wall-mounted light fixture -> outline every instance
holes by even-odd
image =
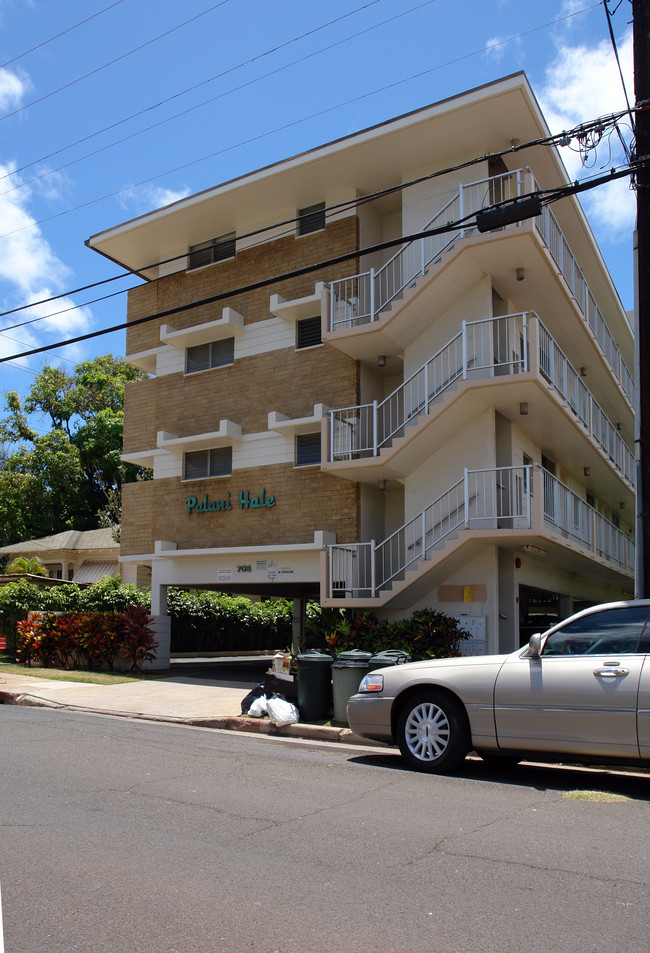
[[[583,365],[580,369],[580,374],[583,378],[587,376],[587,368],[584,366]]]
[[[379,355],[378,358],[378,366],[381,367],[385,367],[386,365],[386,356],[384,355]]]
[[[616,429],[617,431],[621,431],[623,428],[623,427],[622,423],[618,422],[616,424]]]
[[[516,268],[516,280],[519,282],[523,281],[526,277],[525,270],[523,267],[520,267]]]
[[[529,410],[528,409],[528,402],[520,402],[519,409],[519,413],[523,416],[528,415]]]
[[[585,477],[589,477],[591,475],[591,471],[589,467],[585,467],[584,466],[583,471]]]
[[[622,500],[619,504],[620,511],[625,509],[625,502],[623,501]]]
[[[522,547],[525,552],[536,555],[544,557],[548,555],[547,551],[541,548],[531,544],[527,544]]]
[[[380,491],[385,491],[386,489],[386,480],[384,479],[380,479],[378,484]]]

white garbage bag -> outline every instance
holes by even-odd
[[[273,695],[270,699],[267,699],[267,711],[271,722],[277,726],[283,726],[297,723],[299,720],[299,713],[297,707],[293,704],[285,699],[277,695]]]
[[[261,695],[253,701],[248,711],[248,715],[253,717],[260,718],[265,714],[267,714],[267,699],[265,695]]]

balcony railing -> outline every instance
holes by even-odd
[[[634,378],[623,357],[588,286],[573,254],[550,208],[545,205],[541,216],[535,219],[535,224],[557,266],[559,267],[580,309],[600,346],[609,365],[631,404],[634,405]]]
[[[404,579],[406,572],[428,558],[434,549],[443,549],[445,541],[460,530],[510,530],[533,529],[533,466],[472,470],[465,470],[463,478],[379,544],[373,542],[329,546],[329,599],[362,599],[377,598],[397,581]],[[545,528],[567,539],[630,574],[634,573],[634,542],[581,498],[547,471],[543,469],[543,518]]]
[[[630,573],[634,573],[635,565],[635,543],[617,527],[568,487],[544,469],[543,474],[544,498],[544,521],[546,526],[580,546],[595,553],[600,557]]]
[[[329,325],[330,331],[349,329],[377,321],[384,310],[422,275],[426,273],[429,266],[459,239],[476,232],[476,225],[463,225],[443,234],[423,237],[405,244],[381,267],[330,283],[330,306]],[[577,304],[600,346],[607,362],[631,404],[634,404],[634,379],[585,280],[581,270],[550,208],[545,206],[541,215],[535,219],[535,226],[556,264],[562,273]],[[427,231],[464,218],[496,203],[509,200],[539,188],[529,170],[521,170],[467,184],[461,184],[458,191],[420,231]]]
[[[539,363],[541,373],[553,386],[564,399],[576,417],[632,487],[635,485],[635,464],[633,452],[628,448],[614,424],[609,419],[584,383],[580,375],[566,357],[540,320],[539,325]]]
[[[407,426],[429,411],[432,404],[458,381],[489,376],[512,375],[530,370],[529,325],[532,320],[539,326],[539,346],[538,357],[540,372],[562,397],[578,420],[629,483],[634,487],[635,473],[634,456],[566,356],[534,313],[530,312],[471,322],[463,322],[461,331],[421,367],[382,401],[332,410],[330,414],[330,462],[360,459],[376,456],[397,438],[404,435]]]
[[[329,546],[330,570],[330,596],[354,598],[376,597],[409,569],[428,556],[434,548],[440,548],[445,539],[461,528],[524,528],[532,526],[531,495],[528,491],[530,484],[530,466],[484,470],[465,470],[464,477],[386,539],[377,544],[373,542]]]
[[[330,284],[330,330],[334,331],[358,326],[378,320],[380,313],[421,275],[425,274],[430,264],[438,259],[445,250],[453,246],[456,240],[476,231],[476,224],[458,226],[452,231],[437,235],[427,236],[405,244],[381,267]],[[524,189],[525,169],[467,184],[461,184],[458,191],[433,217],[420,231],[428,231],[462,219],[488,206],[520,196]]]
[[[462,329],[421,367],[382,401],[330,411],[330,457],[332,461],[361,458],[376,455],[397,437],[403,435],[405,427],[430,409],[431,405],[459,380],[499,373],[510,374],[527,370],[527,316],[525,313],[471,322],[462,322]]]

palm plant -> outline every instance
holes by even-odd
[[[43,566],[40,559],[37,556],[29,557],[20,556],[15,558],[7,568],[5,573],[9,574],[30,575],[46,576],[47,572]]]

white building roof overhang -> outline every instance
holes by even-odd
[[[174,257],[183,248],[231,231],[241,234],[286,218],[287,210],[305,207],[330,195],[364,195],[379,191],[418,174],[431,156],[436,168],[442,169],[469,158],[510,149],[514,140],[525,142],[548,135],[548,129],[525,75],[520,72],[345,137],[232,180],[91,236],[85,244],[122,266],[151,280],[159,276],[156,263]],[[551,148],[535,148],[535,173],[543,188],[569,182],[557,151]],[[512,168],[526,165],[529,150],[522,150],[506,161]],[[399,208],[399,194],[391,200]]]

